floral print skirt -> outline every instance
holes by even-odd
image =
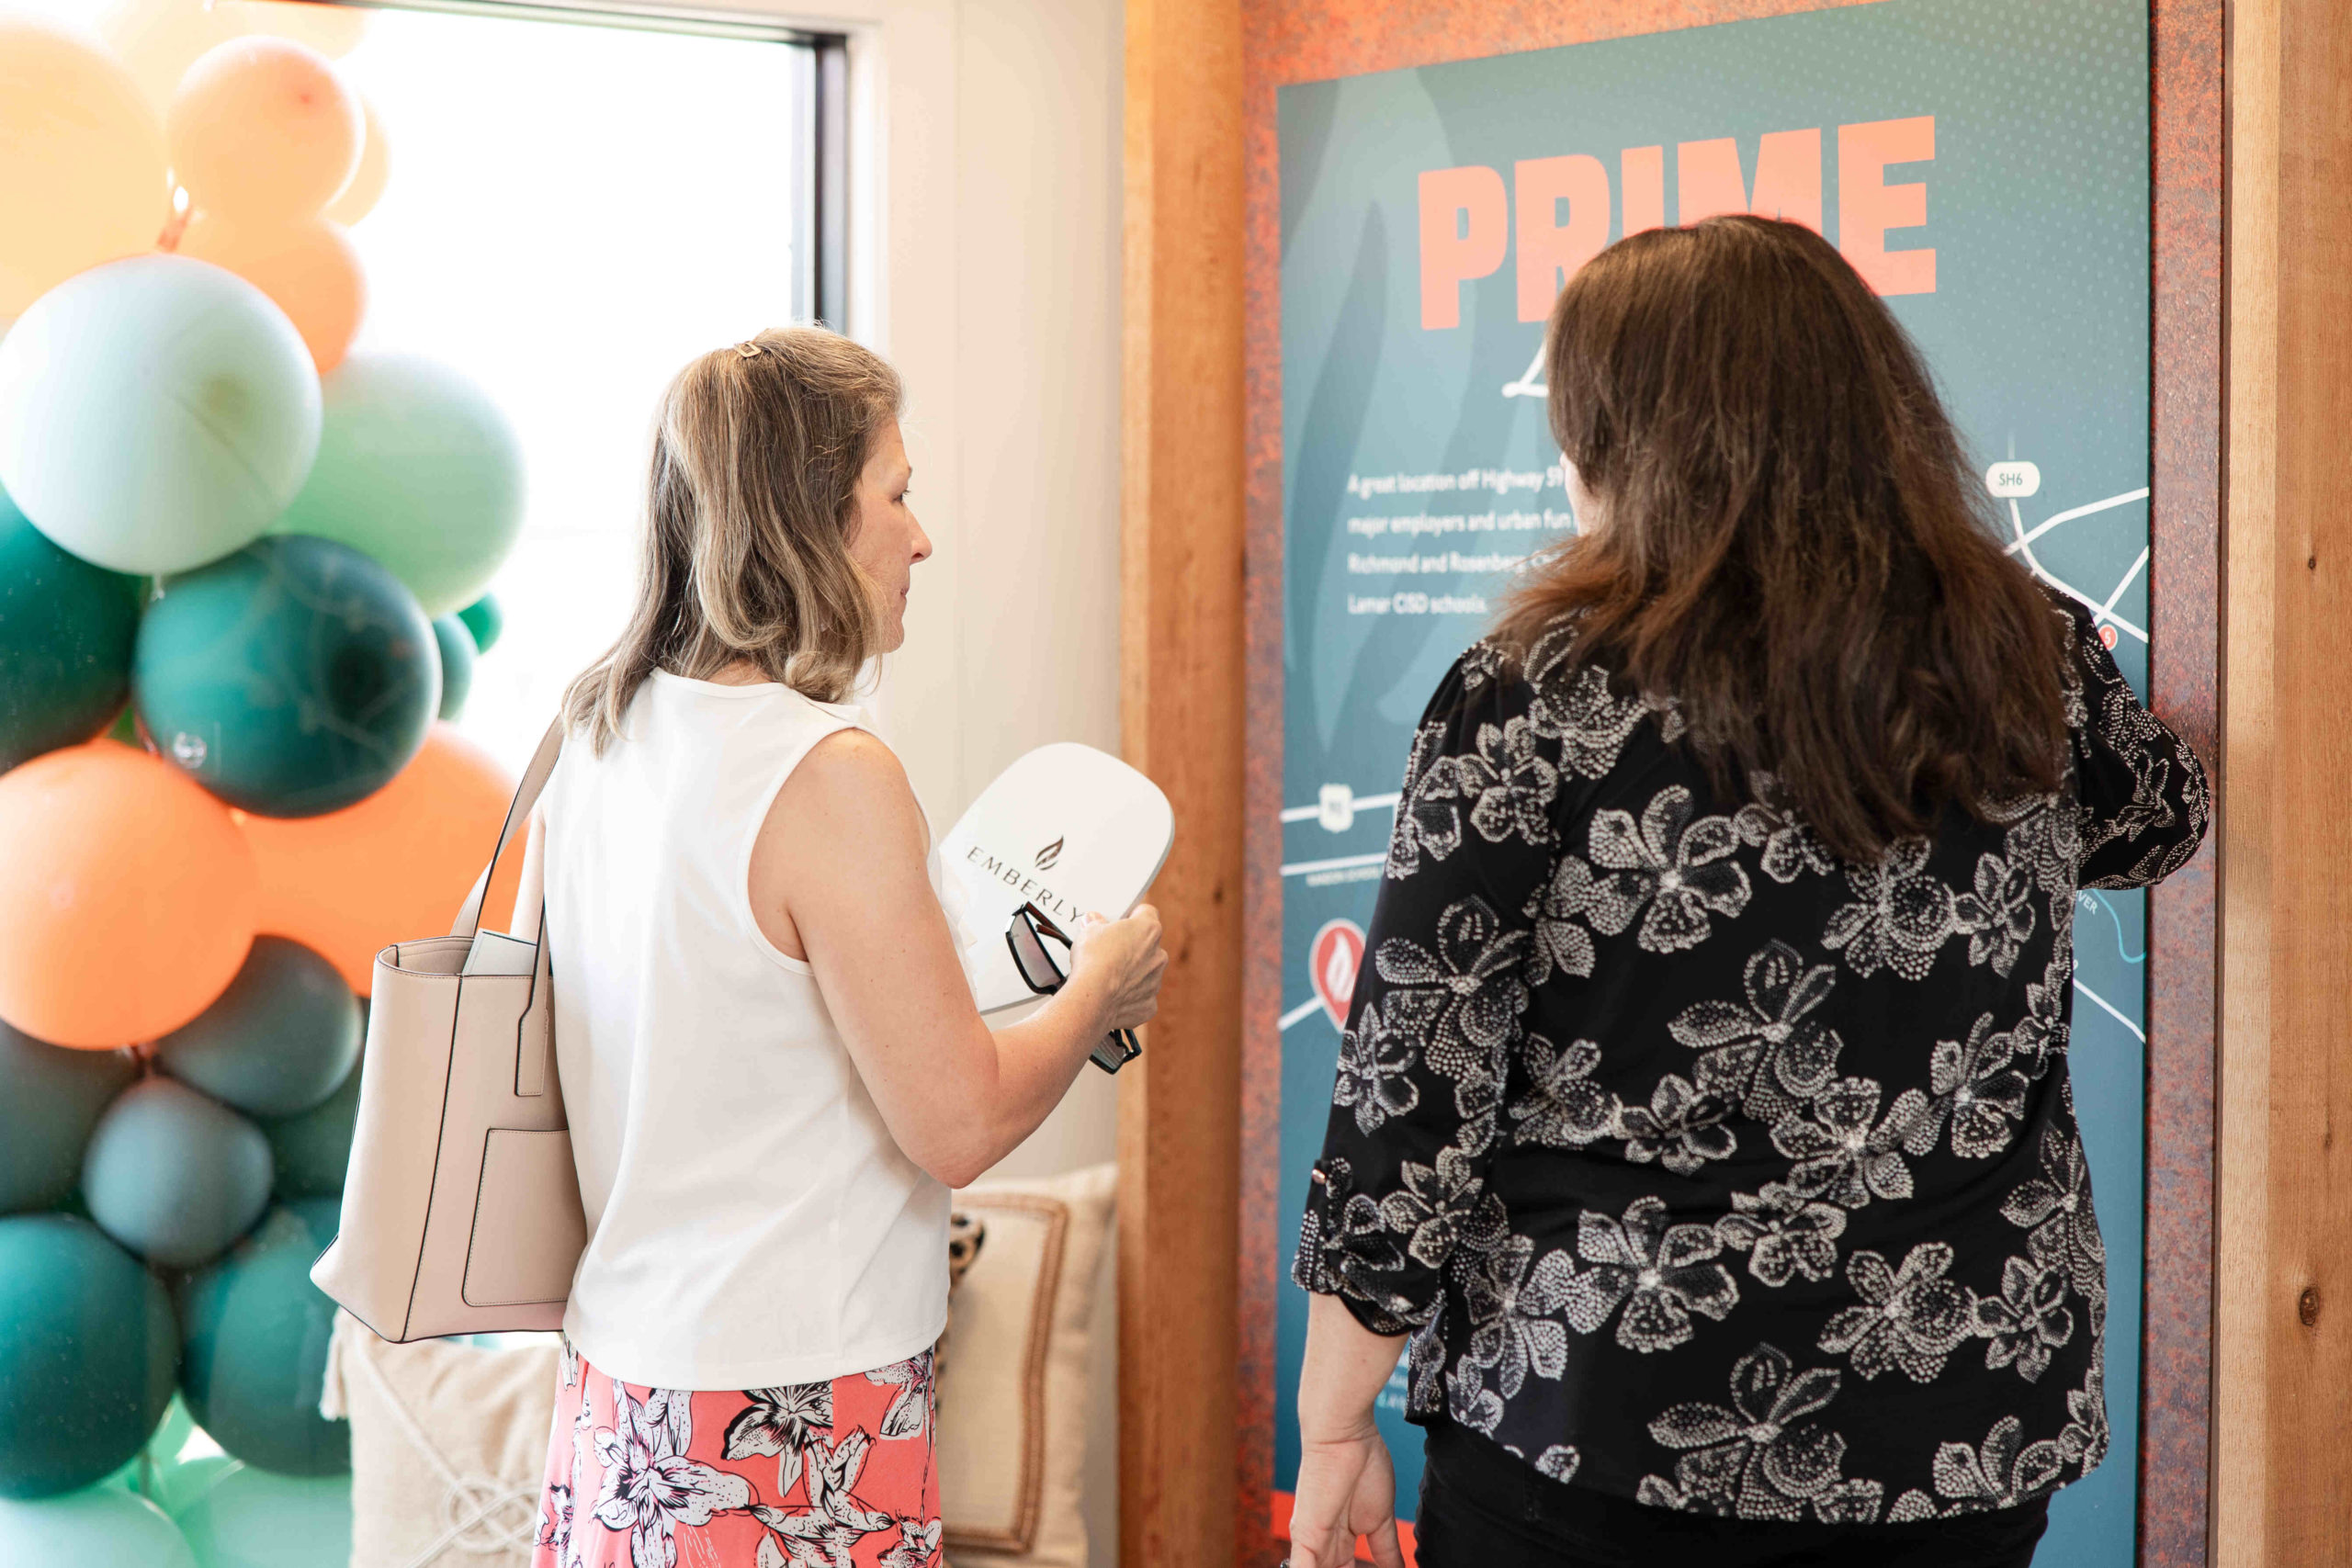
[[[944,1568],[934,1451],[935,1388],[933,1353],[825,1382],[735,1392],[665,1390],[621,1383],[588,1364],[566,1343],[532,1568]]]

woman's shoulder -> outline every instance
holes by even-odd
[[[1472,645],[1453,663],[1433,694],[1419,728],[1421,746],[1438,743],[1456,750],[1493,750],[1498,744],[1539,755],[1568,772],[1596,779],[1610,771],[1646,721],[1654,721],[1657,739],[1670,742],[1684,729],[1680,714],[1672,699],[1654,699],[1637,692],[1578,644],[1573,621],[1562,621],[1522,648],[1491,635]]]

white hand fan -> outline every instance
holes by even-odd
[[[1105,753],[1078,742],[1042,746],[1015,761],[977,798],[938,846],[944,897],[969,931],[962,956],[982,1013],[1035,999],[1014,964],[1005,933],[1021,905],[1032,902],[1065,930],[1075,931],[1085,914],[1122,918],[1141,900],[1164,862],[1174,836],[1172,812],[1163,793],[1140,773]]]

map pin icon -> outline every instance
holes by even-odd
[[[1315,936],[1309,953],[1310,976],[1317,996],[1336,1028],[1344,1032],[1358,971],[1365,945],[1365,933],[1353,921],[1340,918],[1325,924]]]

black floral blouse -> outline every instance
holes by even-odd
[[[1989,826],[1951,811],[1934,839],[1898,843],[1876,865],[1838,863],[1757,778],[1744,802],[1720,800],[1683,746],[1675,705],[1645,703],[1549,638],[1519,669],[1482,642],[1448,672],[1416,732],[1294,1273],[1379,1334],[1410,1334],[1408,1413],[1481,1432],[1547,1475],[1662,1507],[1744,1518],[1871,1524],[2010,1506],[2041,1498],[2098,1464],[2109,1440],[2101,1379],[2106,1261],[2065,1071],[2075,889],[2145,886],[2183,865],[2206,830],[2207,783],[2194,753],[2140,704],[2083,615],[2073,611],[2072,775],[2061,795],[2019,800]]]

